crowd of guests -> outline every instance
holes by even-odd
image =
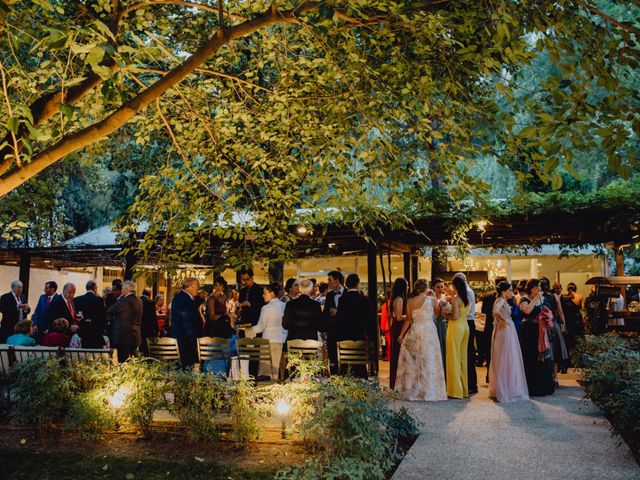
[[[45,283],[44,294],[39,297],[32,319],[26,318],[31,310],[22,293],[23,285],[20,281],[12,282],[10,292],[0,297],[0,311],[2,315],[0,326],[0,342],[18,346],[40,346],[96,349],[117,347],[119,361],[124,361],[139,350],[146,351],[146,343],[142,340],[157,336],[159,332],[159,321],[165,300],[160,297],[153,301],[151,289],[144,289],[141,296],[137,296],[136,282],[116,280],[99,296],[97,284],[93,279],[85,283],[86,293],[76,296],[76,286],[72,283],[66,283],[59,294],[57,282],[51,281]]]
[[[388,348],[386,354],[390,361],[390,387],[407,400],[444,400],[448,398],[465,398],[479,390],[476,367],[486,364],[490,396],[500,402],[507,402],[552,394],[559,386],[557,373],[564,373],[569,365],[568,351],[584,331],[581,315],[582,298],[574,284],[569,284],[567,295],[562,295],[562,287],[558,282],[552,286],[547,278],[535,279],[512,283],[501,277],[496,279],[496,290],[478,301],[464,274],[458,272],[449,285],[437,278],[429,285],[426,280],[417,280],[410,295],[407,281],[403,278],[396,279],[388,299],[382,308],[381,329],[387,340]],[[479,316],[483,317],[482,331],[476,331]]]
[[[204,336],[235,339],[245,336],[269,339],[273,366],[271,371],[259,370],[261,365],[250,363],[249,370],[252,375],[283,376],[287,340],[321,340],[326,346],[333,371],[337,372],[337,342],[344,340],[372,340],[377,334],[375,312],[368,299],[359,290],[360,277],[352,273],[345,279],[340,271],[330,272],[326,283],[308,279],[288,279],[283,288],[277,283],[261,286],[257,284],[252,270],[244,270],[240,273],[241,287],[230,292],[226,281],[222,276],[215,277],[212,293],[205,291],[195,277],[186,278],[167,309],[162,295],[152,299],[151,289],[144,289],[141,296],[137,295],[135,282],[116,280],[99,295],[96,281],[87,281],[85,294],[76,297],[76,286],[72,283],[65,284],[59,294],[56,282],[47,282],[31,319],[26,318],[31,311],[22,293],[23,285],[19,280],[12,283],[10,292],[0,297],[0,343],[24,346],[37,345],[72,348],[116,348],[120,363],[139,353],[147,356],[147,339],[165,335],[177,339],[182,364],[186,369],[198,362],[197,339]],[[214,365],[216,369],[229,370],[229,365]]]

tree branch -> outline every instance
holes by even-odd
[[[262,28],[273,24],[290,22],[300,13],[316,9],[319,2],[305,2],[293,10],[274,12],[270,9],[264,13],[241,24],[232,26],[225,30],[219,30],[192,55],[160,80],[124,104],[104,119],[90,126],[70,134],[34,157],[31,161],[0,179],[0,198],[63,157],[108,136],[129,121],[141,110],[172,87],[180,82],[224,46],[236,39],[250,34]]]
[[[605,13],[593,6],[589,4],[585,1],[579,0],[575,0],[576,3],[589,10],[593,13],[603,18],[607,22],[615,25],[622,29],[640,36],[640,30],[633,27],[629,25],[626,25],[605,14]]]
[[[219,12],[218,8],[186,0],[149,0],[129,5],[122,10],[123,16],[127,15],[132,11],[142,8],[158,5],[175,5],[198,9],[214,13],[218,13]],[[245,17],[229,12],[227,12],[226,15],[236,20],[246,21]]]
[[[61,104],[67,104],[72,105],[76,103],[86,94],[98,85],[103,81],[101,77],[92,72],[80,83],[64,91],[60,90],[44,95],[36,100],[29,106],[33,119],[33,126],[37,127],[59,112]],[[13,159],[6,156],[12,153],[6,147],[0,150],[0,176],[8,171],[11,166]],[[23,144],[22,139],[27,137],[29,133],[28,128],[22,123],[17,133],[19,150]],[[112,69],[117,69],[117,65],[111,61],[105,65]],[[4,140],[8,139],[9,133]]]

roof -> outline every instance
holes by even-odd
[[[613,276],[611,277],[593,277],[585,282],[588,285],[611,285],[615,286],[632,285],[640,285],[640,276]]]

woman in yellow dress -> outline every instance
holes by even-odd
[[[446,339],[446,372],[447,394],[448,398],[468,398],[467,357],[467,346],[469,339],[469,329],[467,318],[471,306],[468,298],[466,283],[460,278],[454,278],[452,283],[456,293],[451,300],[452,310],[447,314],[448,324]]]

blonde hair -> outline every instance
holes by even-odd
[[[64,318],[58,318],[53,321],[53,330],[55,331],[62,332],[66,331],[69,327],[69,322]]]

